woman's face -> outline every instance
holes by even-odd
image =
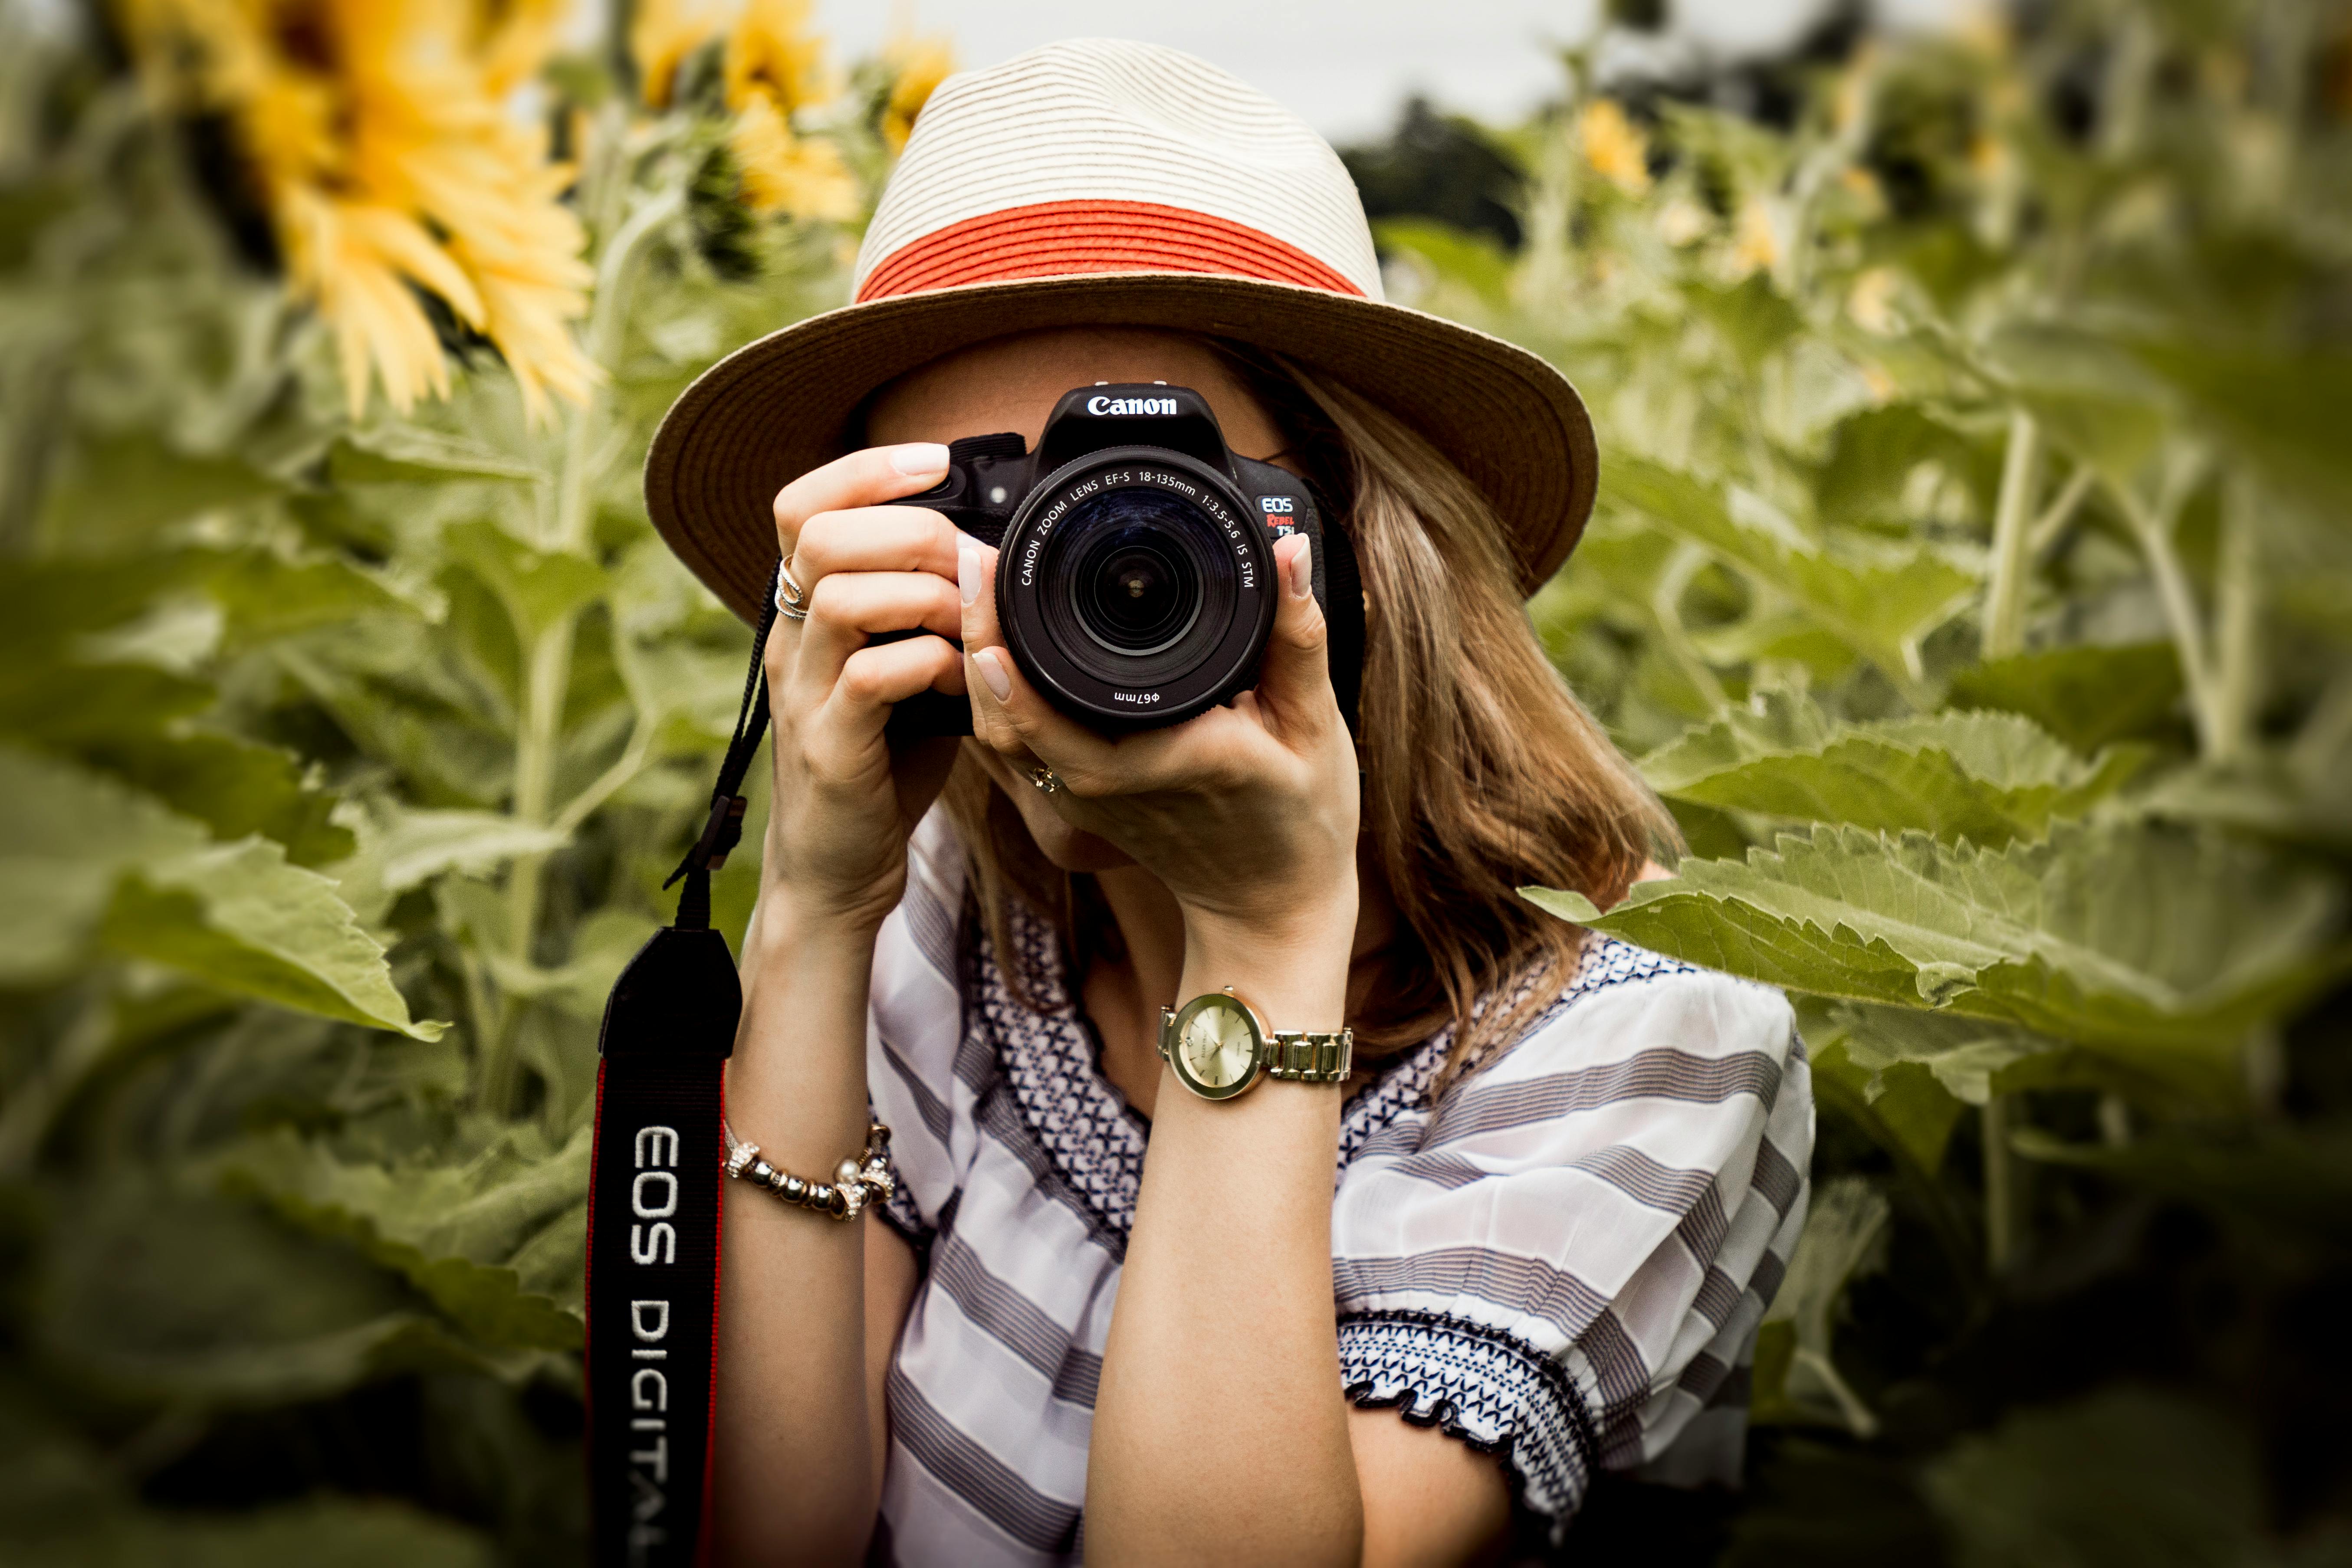
[[[1277,460],[1285,441],[1266,411],[1213,350],[1184,335],[1148,329],[1057,329],[986,342],[930,362],[892,382],[878,394],[868,415],[867,438],[874,445],[919,441],[947,442],[963,436],[1017,431],[1034,447],[1048,415],[1064,392],[1097,382],[1166,382],[1192,389],[1208,401],[1233,451],[1262,460]],[[1040,850],[1051,863],[1066,872],[1097,872],[1132,862],[1108,841],[1072,827],[1028,781],[1027,766],[969,740],[964,747],[1015,806]]]

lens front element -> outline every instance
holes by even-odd
[[[1229,698],[1252,678],[1271,626],[1273,563],[1265,525],[1223,474],[1186,455],[1157,448],[1126,447],[1097,452],[1069,464],[1042,483],[1009,524],[1000,556],[997,600],[1008,645],[1023,669],[1059,706],[1097,725],[1117,728],[1175,723]]]
[[[1171,539],[1161,519],[1146,517],[1110,530],[1087,545],[1072,572],[1073,598],[1081,626],[1112,653],[1138,656],[1158,653],[1176,643],[1197,620],[1202,598],[1201,574],[1178,540]]]

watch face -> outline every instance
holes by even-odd
[[[1196,998],[1181,1012],[1176,1024],[1174,1051],[1181,1076],[1196,1091],[1220,1099],[1246,1088],[1255,1076],[1258,1041],[1254,1022],[1243,1005],[1228,996],[1209,995]]]

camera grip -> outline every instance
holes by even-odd
[[[886,736],[893,745],[942,736],[962,736],[973,734],[969,699],[965,695],[926,690],[894,705],[886,727]],[[868,643],[878,644],[926,634],[913,630],[872,634]],[[961,641],[949,639],[961,651]]]

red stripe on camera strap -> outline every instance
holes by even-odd
[[[593,1562],[600,1568],[687,1568],[708,1560],[721,1233],[723,1077],[740,1017],[740,982],[726,938],[709,926],[710,876],[740,840],[746,802],[740,789],[769,722],[761,655],[775,616],[772,589],[755,637],[749,675],[703,833],[665,886],[683,881],[676,924],[657,931],[621,974],[609,998],[602,1031],[588,1216],[584,1369]]]

